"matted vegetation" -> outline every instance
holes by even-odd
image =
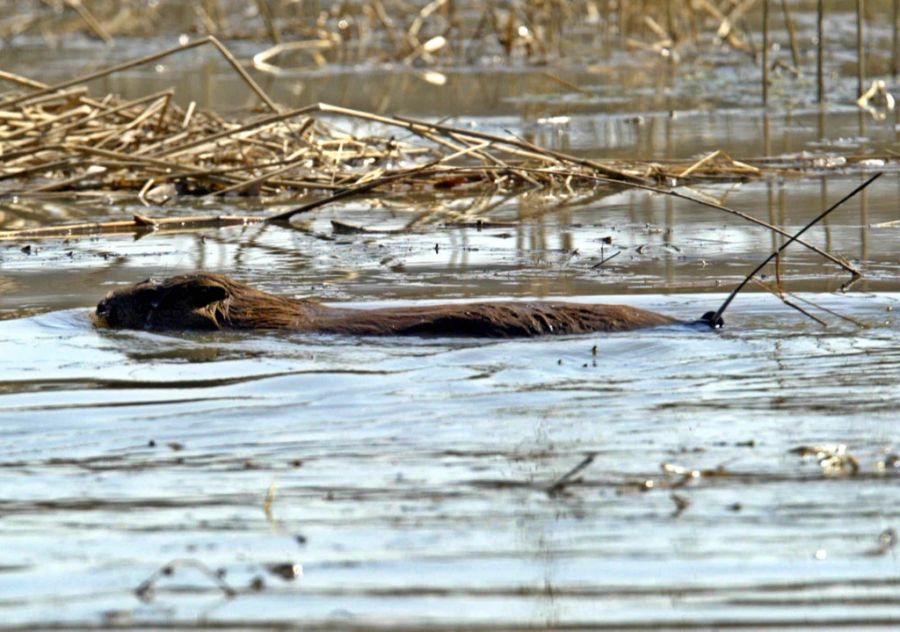
[[[47,39],[77,31],[112,43],[116,37],[200,33],[206,37],[51,87],[24,76],[0,72],[0,80],[13,90],[0,95],[0,192],[31,197],[53,194],[136,196],[144,203],[160,202],[180,194],[219,196],[234,193],[291,198],[311,191],[340,190],[389,182],[449,188],[462,185],[510,189],[523,186],[568,189],[609,181],[674,187],[708,179],[740,180],[769,174],[840,169],[873,158],[885,163],[897,159],[892,155],[839,156],[737,157],[716,150],[694,161],[589,160],[544,149],[511,135],[502,136],[421,120],[385,116],[319,103],[289,110],[273,102],[244,70],[245,65],[277,76],[284,69],[364,60],[423,65],[501,58],[537,63],[568,56],[567,48],[593,49],[597,44],[648,51],[676,64],[683,54],[721,45],[747,55],[748,63],[767,63],[767,56],[751,35],[760,7],[759,1],[717,2],[710,0],[510,0],[474,1],[350,0],[334,3],[258,0],[250,3],[227,0],[126,2],[67,0],[37,0],[0,19],[0,35],[8,39],[38,35]],[[83,84],[207,44],[218,49],[256,95],[264,111],[244,118],[228,117],[190,105],[182,110],[171,89],[127,102],[114,94],[90,94]],[[788,37],[783,56],[771,64],[799,74],[802,65],[790,3],[782,2],[782,22]],[[272,44],[243,63],[234,58],[216,37],[270,39]]]
[[[55,85],[0,71],[0,80],[13,89],[0,95],[0,195],[22,198],[75,197],[138,201],[150,208],[180,197],[256,196],[270,205],[312,195],[318,199],[294,209],[264,216],[201,216],[197,225],[284,220],[326,203],[381,188],[515,192],[537,188],[564,195],[610,185],[641,188],[695,200],[710,207],[735,212],[698,194],[685,195],[676,189],[709,180],[737,181],[768,176],[853,169],[855,165],[884,167],[897,162],[896,155],[803,155],[734,158],[720,149],[688,161],[589,159],[545,149],[512,134],[499,135],[443,122],[382,115],[318,102],[291,110],[274,102],[249,75],[244,66],[275,75],[298,54],[305,65],[347,61],[348,56],[429,65],[446,56],[455,60],[468,58],[474,47],[537,64],[554,55],[565,56],[566,39],[574,35],[618,39],[621,46],[648,50],[673,62],[698,45],[724,45],[756,59],[758,48],[741,29],[755,3],[671,2],[516,1],[479,3],[379,1],[334,3],[326,9],[313,3],[286,3],[261,0],[253,4],[210,1],[183,4],[178,12],[168,3],[43,2],[25,16],[7,16],[0,25],[7,38],[40,31],[43,35],[82,30],[110,42],[114,36],[143,34],[128,27],[151,28],[155,34],[190,24],[191,30],[237,37],[270,38],[275,44],[242,63],[213,35]],[[201,46],[216,48],[259,100],[258,110],[241,118],[187,105],[181,108],[172,89],[127,101],[114,94],[91,94],[85,84]],[[89,224],[2,232],[2,239],[71,234],[105,228]],[[189,219],[137,216],[131,220],[108,222],[108,229],[153,230],[167,223],[191,224]],[[788,4],[783,6],[793,52],[796,43]],[[775,231],[780,229],[742,215]]]
[[[812,169],[844,168],[854,157],[825,161],[813,156],[784,160],[736,160],[719,150],[692,162],[592,160],[545,149],[512,135],[503,136],[429,121],[379,115],[321,103],[288,110],[272,101],[217,38],[209,37],[51,86],[7,72],[0,77],[18,88],[0,98],[0,180],[4,195],[21,197],[84,196],[138,200],[149,207],[183,195],[210,197],[239,193],[284,201],[315,191],[327,191],[325,197],[290,210],[265,216],[223,215],[168,219],[136,215],[130,220],[0,232],[2,240],[80,234],[104,230],[154,230],[165,224],[204,226],[262,221],[283,221],[327,203],[389,185],[438,189],[465,187],[497,191],[536,187],[568,193],[601,185],[630,186],[682,197],[737,215],[786,236],[783,230],[709,200],[677,192],[675,187],[711,179],[739,180]],[[227,119],[214,112],[176,105],[172,89],[127,102],[112,94],[92,96],[82,84],[206,44],[218,50],[257,96],[265,111],[242,120]],[[813,248],[850,272],[856,273],[846,262]],[[344,130],[348,121],[367,130],[364,135]]]

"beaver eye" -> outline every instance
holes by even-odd
[[[117,311],[111,303],[105,300],[98,305],[96,312],[98,315],[105,319],[106,323],[111,327],[115,327],[118,320],[118,315]]]
[[[108,322],[112,316],[114,311],[113,306],[108,299],[103,299],[98,305],[96,309],[96,313],[100,316],[105,318]]]

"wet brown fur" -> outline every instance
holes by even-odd
[[[173,277],[160,281],[146,280],[124,289],[113,291],[96,307],[95,323],[115,328],[158,330],[276,329],[335,334],[494,337],[524,337],[553,334],[574,334],[623,331],[673,324],[682,322],[660,314],[623,305],[579,304],[560,302],[494,302],[372,309],[352,309],[327,306],[311,299],[293,299],[270,294],[220,275],[204,272]]]

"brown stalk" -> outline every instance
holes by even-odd
[[[824,64],[824,42],[825,38],[824,29],[824,0],[817,0],[817,100],[820,104],[825,102]],[[896,56],[896,48],[895,50],[895,58]]]
[[[242,133],[256,130],[282,122],[310,112],[317,111],[319,106],[313,105],[295,109],[287,112],[271,115],[252,122],[191,141],[185,144],[154,153],[152,157],[158,158],[164,156],[172,157],[207,144]]]
[[[335,193],[329,197],[306,204],[268,217],[268,221],[275,222],[287,222],[295,215],[305,213],[338,200],[357,195],[361,193],[370,191],[384,184],[405,179],[415,174],[420,173],[438,164],[471,153],[479,148],[472,147],[429,163],[387,176],[372,180],[366,182]]]
[[[768,284],[762,282],[758,279],[754,277],[753,281],[756,285],[774,295],[786,305],[794,309],[809,318],[813,320],[822,326],[827,327],[828,323],[809,312],[787,298],[787,296],[783,289],[779,287],[773,287]]]
[[[900,64],[900,37],[898,34],[898,19],[900,19],[900,0],[893,0],[892,5],[892,53],[890,66],[892,77],[896,78],[898,75],[898,64]]]
[[[793,66],[797,69],[798,73],[801,72],[802,64],[796,32],[796,27],[787,0],[781,0],[782,8],[785,25],[788,32]]]
[[[98,71],[84,75],[38,90],[33,93],[16,97],[0,102],[0,111],[25,103],[33,103],[35,99],[45,95],[56,93],[67,88],[108,76],[112,74],[156,61],[171,55],[209,44],[216,48],[259,98],[274,112],[280,111],[276,105],[246,72],[237,60],[215,37],[210,35],[190,43],[174,47]]]
[[[234,184],[219,190],[212,192],[202,197],[209,197],[220,196],[235,191],[242,191],[270,180],[276,176],[289,172],[296,169],[298,163],[308,159],[308,149],[303,149],[288,157],[285,161],[285,165],[257,176]]]
[[[0,231],[0,240],[11,240],[66,237],[97,234],[128,234],[138,232],[156,232],[166,228],[195,230],[205,228],[214,228],[264,222],[265,218],[258,216],[232,215],[218,215],[152,218],[136,214],[132,219],[101,222],[93,222],[53,227],[45,227],[12,231]]]
[[[466,137],[493,142],[499,145],[510,145],[526,149],[533,149],[533,145],[527,144],[515,139],[507,138],[487,133],[457,128],[436,123],[430,123],[405,117],[387,117],[324,103],[320,103],[316,106],[321,112],[336,113],[399,127],[413,131],[418,127],[439,131],[446,134],[455,134],[461,137]],[[550,150],[541,150],[544,155],[560,160],[589,167],[609,177],[620,179],[625,182],[642,181],[641,179],[589,160],[579,158]]]
[[[865,90],[866,64],[864,41],[865,9],[865,4],[864,0],[856,0],[856,36],[857,58],[857,97],[862,96]]]
[[[52,133],[56,135],[64,135],[68,132],[77,129],[85,124],[95,122],[108,116],[120,114],[134,107],[163,98],[167,95],[171,96],[174,92],[167,90],[124,103],[112,109],[105,109],[99,112],[95,110],[90,111],[81,119],[53,129]],[[66,115],[78,113],[73,109],[64,115],[48,119],[9,137],[3,139],[10,140],[49,127],[63,119]],[[45,138],[39,136],[26,141],[18,146],[23,147],[35,142],[45,142]]]
[[[103,40],[105,44],[109,46],[113,44],[113,39],[107,30],[103,26],[101,22],[94,16],[81,0],[65,0],[66,4],[78,13],[79,16],[93,33],[99,38]]]

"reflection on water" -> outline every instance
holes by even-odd
[[[766,229],[690,201],[639,191],[598,190],[589,194],[564,197],[537,192],[506,198],[396,196],[326,208],[291,228],[261,225],[194,232],[154,233],[135,239],[130,235],[0,244],[0,319],[25,311],[93,305],[112,287],[146,278],[202,269],[228,273],[276,292],[316,296],[328,299],[448,298],[492,296],[561,296],[640,292],[720,291],[733,285],[781,242]],[[896,291],[900,258],[896,178],[885,177],[806,234],[806,241],[855,262],[866,274],[853,289],[872,291]],[[706,185],[684,193],[722,203],[792,232],[859,182],[859,176],[813,180]],[[797,244],[782,259],[782,272],[790,279],[787,290],[837,291],[848,279],[839,268]],[[80,220],[99,221],[119,218],[130,210],[119,205],[22,202],[0,207],[0,214],[10,227],[36,224],[19,210],[24,206],[37,216],[47,204],[62,215],[72,207]],[[348,235],[333,232],[332,219],[364,226],[375,232]],[[477,217],[497,222],[485,229],[458,227],[454,221]],[[190,207],[166,212],[192,214],[197,210]]]

